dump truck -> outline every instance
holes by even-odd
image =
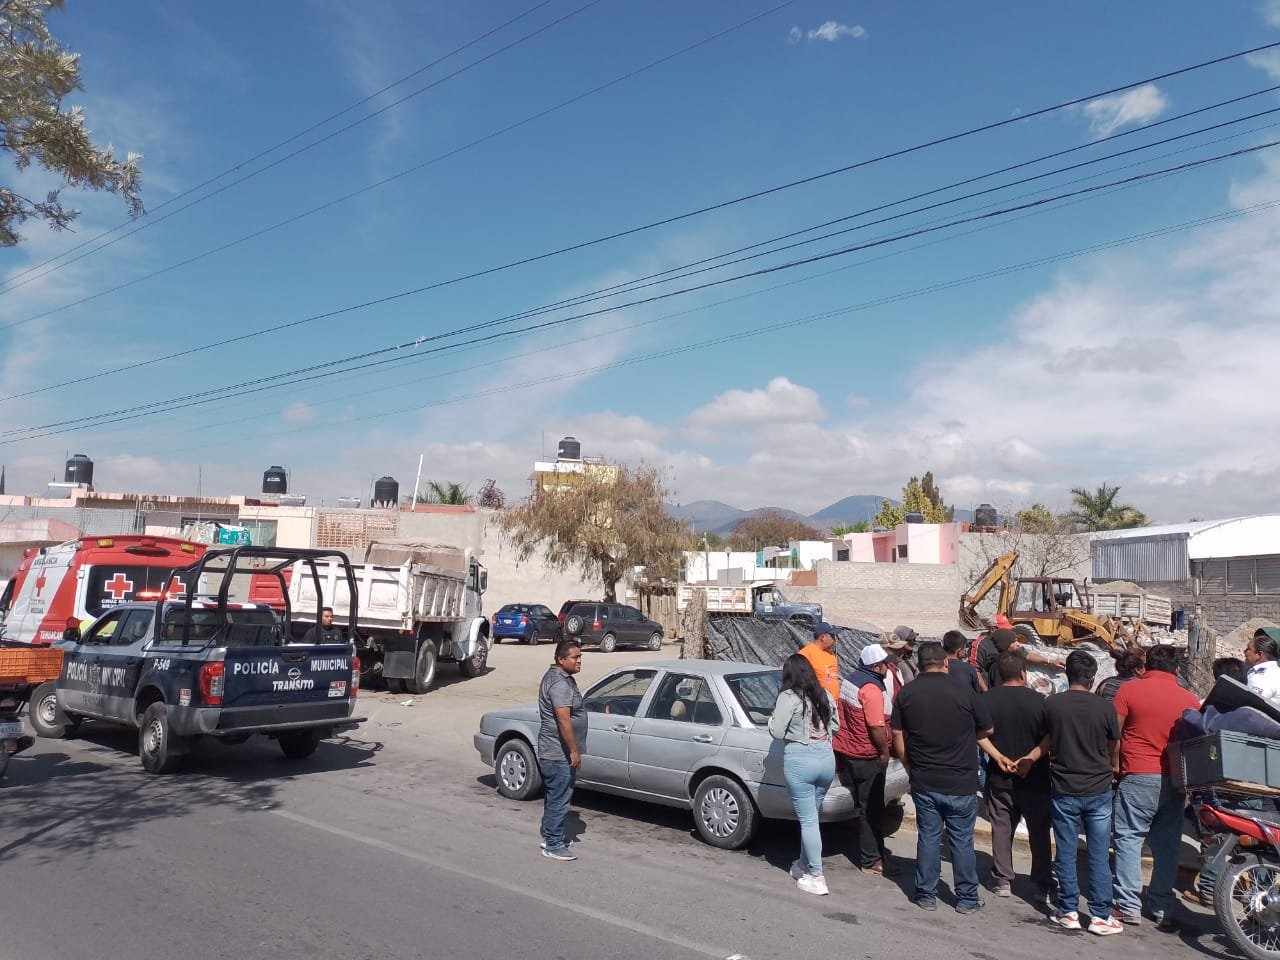
[[[994,559],[961,598],[959,616],[961,623],[972,629],[984,629],[993,625],[980,615],[977,608],[996,589],[995,614],[1007,617],[1015,631],[1032,641],[1057,646],[1071,646],[1090,641],[1111,650],[1123,649],[1126,643],[1120,631],[1120,621],[1112,617],[1095,613],[1087,592],[1071,577],[1011,577],[1019,556],[1018,551],[1010,551]]]
[[[357,650],[367,684],[382,678],[391,692],[426,693],[434,682],[439,661],[456,662],[463,676],[470,678],[484,674],[490,645],[490,626],[482,611],[482,598],[487,586],[487,572],[469,550],[421,542],[399,541],[374,541],[367,546],[363,562],[351,565],[358,592]],[[315,585],[311,577],[296,569],[289,579],[289,595],[294,614],[295,631],[303,634],[316,623]],[[342,612],[346,607],[347,586],[339,564],[317,564],[322,594],[332,602],[334,625],[350,627]]]
[[[754,616],[760,619],[786,621],[812,627],[823,620],[823,610],[820,604],[789,601],[772,580],[763,583],[731,585],[709,584],[680,584],[677,593],[677,605],[680,612],[685,610],[695,592],[704,592],[707,601],[706,612],[712,616]]]

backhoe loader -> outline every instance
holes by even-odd
[[[999,589],[995,613],[1007,617],[1014,630],[1030,640],[1063,647],[1090,641],[1111,650],[1124,649],[1126,643],[1115,618],[1093,615],[1088,596],[1073,579],[1053,577],[1012,578],[1011,573],[1020,555],[1015,550],[996,558],[961,598],[959,615],[961,623],[972,629],[984,629],[993,625],[978,614],[977,608],[992,590]]]

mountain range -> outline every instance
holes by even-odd
[[[871,520],[879,510],[885,497],[878,495],[852,495],[831,504],[812,514],[806,515],[786,508],[765,506],[752,509],[740,509],[716,500],[701,500],[669,507],[672,516],[688,521],[696,532],[727,534],[742,520],[768,513],[777,513],[789,518],[802,521],[824,532],[836,526]]]

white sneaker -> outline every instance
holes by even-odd
[[[1079,918],[1078,912],[1074,911],[1066,912],[1060,912],[1054,911],[1049,918],[1050,922],[1067,930],[1082,930]]]
[[[1107,936],[1121,933],[1125,930],[1123,922],[1114,917],[1103,918],[1095,917],[1090,920],[1088,931],[1093,934],[1101,936]]]
[[[791,878],[797,881],[806,875],[807,871],[803,862],[800,858],[792,863],[789,870]]]
[[[798,888],[803,891],[812,894],[821,896],[828,895],[829,891],[824,877],[818,876],[814,876],[806,874],[800,877],[797,881]]]

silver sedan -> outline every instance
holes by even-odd
[[[749,844],[762,818],[795,820],[782,770],[782,744],[772,738],[766,727],[779,689],[781,671],[756,664],[693,660],[666,660],[617,669],[584,693],[588,730],[577,782],[580,788],[692,810],[698,832],[709,844],[733,850]],[[483,716],[474,744],[484,762],[495,769],[499,793],[512,799],[527,800],[539,796],[542,785],[534,750],[539,725],[536,704],[491,711]],[[837,781],[826,794],[820,816],[823,822],[847,819],[855,812],[851,793]],[[886,775],[885,802],[897,802],[907,791],[906,771],[895,760]]]

